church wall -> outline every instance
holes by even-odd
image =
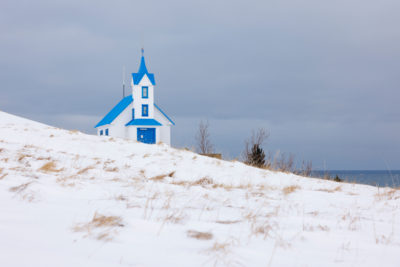
[[[163,125],[163,126],[160,127],[160,141],[169,145],[170,145],[170,135],[171,137],[170,130],[171,129],[170,124],[171,124],[169,120],[165,118],[165,117],[159,110],[155,108],[154,111],[155,117],[153,117]]]
[[[170,126],[161,126],[160,129],[160,141],[166,144],[170,145]]]
[[[127,128],[127,138],[132,140],[137,141],[137,127],[133,126],[129,126],[125,128]]]
[[[154,87],[151,83],[146,74],[142,79],[138,85],[133,85],[133,81],[132,84],[132,94],[134,99],[135,113],[135,118],[154,118]],[[142,117],[142,104],[148,104],[148,108],[149,116],[147,117]],[[142,86],[148,86],[148,93],[149,97],[146,99],[142,98]]]
[[[109,129],[109,136],[121,138],[128,138],[128,130],[126,126],[125,128],[125,124],[129,122],[132,118],[132,104],[130,104],[125,110],[120,113],[110,125],[107,125],[99,127],[98,129],[103,129],[103,130],[107,128]]]

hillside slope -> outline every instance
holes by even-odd
[[[241,163],[207,158],[188,151],[174,149],[162,144],[148,145],[126,140],[94,136],[55,128],[0,112],[0,266],[215,266],[400,266],[400,191],[388,188],[379,188],[363,185],[339,183],[252,168]]]

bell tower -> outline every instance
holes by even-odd
[[[148,72],[145,62],[144,54],[144,50],[142,47],[141,52],[141,59],[138,72],[136,73],[132,73],[132,84],[131,82],[132,89],[133,105],[132,116],[135,119],[154,119],[154,89],[155,83],[154,74]]]

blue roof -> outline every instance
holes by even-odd
[[[124,126],[131,126],[129,125],[140,126],[161,126],[163,125],[156,120],[154,119],[133,119],[128,123]]]
[[[111,124],[118,115],[124,110],[132,103],[133,99],[132,95],[130,95],[123,98],[107,115],[94,127],[96,128],[104,125]]]
[[[132,76],[134,85],[137,85],[141,81],[145,74],[147,76],[152,84],[155,85],[155,81],[154,74],[152,73],[148,73],[148,71],[145,62],[144,56],[142,55],[140,64],[139,69],[137,73],[132,73]]]
[[[162,111],[160,107],[158,107],[154,102],[154,106],[168,119],[174,126],[176,124],[167,116],[165,112]]]
[[[144,56],[142,55],[140,64],[138,73],[146,73],[148,72],[147,69],[145,62]]]

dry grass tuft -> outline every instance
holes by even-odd
[[[123,227],[122,218],[118,216],[108,216],[102,215],[96,212],[92,219],[89,223],[82,223],[78,224],[73,227],[73,231],[78,232],[86,232],[88,236],[94,237],[98,240],[105,241],[112,241],[112,229],[119,227]],[[93,232],[97,229],[101,229],[101,232]]]
[[[25,183],[18,186],[11,187],[9,190],[11,192],[19,193],[25,190],[32,182],[27,182],[29,183]]]
[[[122,221],[121,217],[117,216],[107,216],[99,214],[96,212],[91,222],[91,225],[94,227],[123,227]]]
[[[103,169],[108,172],[118,172],[119,170],[119,168],[115,167],[112,168],[110,167]]]
[[[186,181],[172,181],[170,184],[181,186],[188,187],[192,186],[190,185],[192,184]]]
[[[228,242],[218,243],[220,242],[215,242],[211,248],[209,249],[210,253],[212,251],[217,252],[221,252],[225,253],[228,252],[229,249],[231,245],[232,244]]]
[[[217,221],[216,222],[216,223],[223,224],[234,224],[242,222],[239,220],[219,220]]]
[[[52,159],[49,157],[38,157],[37,160],[45,160],[49,161]]]
[[[187,234],[188,237],[200,240],[209,240],[213,238],[213,234],[208,232],[202,232],[193,230],[189,230],[188,229]]]
[[[82,169],[77,172],[77,175],[83,174],[88,172],[90,170],[95,168],[93,166],[89,166],[87,167]]]
[[[196,185],[205,186],[210,185],[214,183],[213,180],[213,179],[206,177],[204,177],[192,183],[192,185]]]
[[[330,193],[342,191],[342,187],[340,186],[338,186],[332,189],[327,189],[325,188],[315,190],[317,191],[327,192]]]
[[[117,196],[115,199],[119,201],[126,201],[127,199],[124,195],[120,194],[122,195]]]
[[[170,212],[165,216],[163,220],[163,224],[168,223],[172,223],[177,224],[182,223],[186,216],[183,211],[173,211],[171,212]]]
[[[24,154],[20,154],[18,158],[18,161],[21,162],[24,158],[29,157],[31,157],[31,155]]]
[[[166,177],[174,177],[172,176],[176,173],[175,172],[174,170],[173,172],[166,174],[159,175],[148,179],[151,180],[156,181],[160,181],[162,180]]]
[[[61,169],[56,169],[56,165],[54,161],[51,161],[46,163],[38,170],[46,172],[59,172],[63,170]]]
[[[395,188],[393,189],[384,189],[384,190],[381,194],[378,190],[378,193],[374,196],[379,200],[383,200],[381,199],[388,200],[395,200],[400,198],[400,190],[399,190]],[[379,191],[379,188],[378,189]]]
[[[282,189],[282,191],[284,195],[288,195],[288,194],[292,193],[301,188],[300,186],[296,185],[290,185],[292,186],[287,186]]]
[[[318,225],[318,229],[322,231],[329,231],[329,227],[325,225]]]

